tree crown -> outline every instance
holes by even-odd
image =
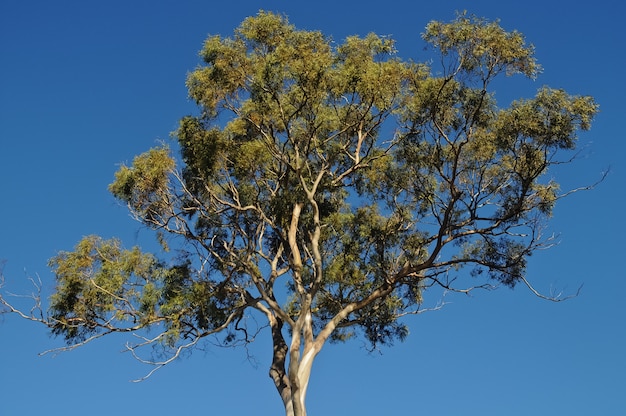
[[[569,95],[564,91],[542,87],[533,98],[519,100],[501,109],[490,86],[497,76],[519,74],[533,79],[541,70],[521,33],[505,31],[498,23],[461,14],[452,23],[431,22],[422,37],[440,56],[439,66],[400,60],[391,39],[373,34],[352,36],[339,45],[319,32],[295,29],[283,16],[262,12],[243,21],[232,37],[210,36],[201,50],[202,64],[186,79],[190,97],[199,105],[199,114],[183,117],[174,135],[181,155],[180,161],[167,147],[153,148],[119,170],[109,189],[142,223],[155,230],[164,249],[177,241],[177,256],[166,263],[137,249],[123,250],[118,241],[87,236],[72,252],[63,252],[50,261],[59,282],[50,306],[52,331],[75,343],[111,332],[132,332],[163,323],[165,331],[137,346],[159,342],[175,356],[209,335],[224,331],[224,342],[247,342],[253,339],[245,321],[251,310],[267,318],[274,344],[273,378],[278,388],[297,389],[307,370],[301,370],[308,350],[316,354],[327,340],[342,341],[360,333],[374,346],[404,338],[409,331],[400,317],[421,311],[424,290],[436,287],[464,292],[493,283],[511,286],[525,280],[526,259],[546,242],[540,232],[560,196],[557,183],[545,177],[551,166],[561,163],[560,152],[575,149],[577,132],[588,129],[598,107],[591,97]],[[475,279],[462,286],[456,279],[466,267]],[[288,347],[282,325],[288,327],[291,341]]]

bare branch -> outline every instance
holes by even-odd
[[[113,330],[108,330],[96,334],[85,339],[85,340],[67,345],[62,347],[58,347],[43,351],[38,354],[40,356],[51,354],[55,355],[64,352],[71,351],[77,348],[85,345],[95,340],[115,332],[117,332]],[[39,321],[49,327],[53,326],[52,321]]]
[[[577,297],[580,293],[582,289],[583,285],[579,286],[575,293],[571,295],[563,296],[562,290],[555,294],[553,293],[549,295],[542,294],[542,293],[535,289],[525,277],[521,276],[520,278],[530,291],[536,296],[542,299],[554,302],[560,302],[565,301],[569,299]]]
[[[152,339],[148,339],[134,334],[145,341],[137,345],[126,344],[127,351],[130,351],[135,359],[143,364],[153,366],[154,368],[141,378],[130,380],[133,382],[140,382],[145,380],[152,376],[155,372],[179,358],[182,352],[196,345],[202,337],[200,336],[194,338],[191,342],[180,345],[176,348],[174,353],[168,358],[162,361],[156,361],[143,359],[137,354],[136,349],[142,346],[153,344],[160,341],[166,334],[162,333]]]
[[[561,199],[566,197],[576,192],[592,190],[606,179],[610,173],[610,168],[605,171],[601,172],[601,177],[595,182],[593,184],[572,189],[564,193],[557,196],[557,199]]]

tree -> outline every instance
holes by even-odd
[[[289,415],[305,415],[305,396],[313,361],[326,343],[361,336],[373,347],[406,338],[408,330],[402,317],[423,311],[423,292],[438,289],[461,292],[500,285],[512,287],[521,282],[538,295],[524,275],[527,259],[535,250],[551,243],[541,233],[560,195],[558,184],[545,176],[551,167],[574,159],[560,154],[575,150],[577,132],[588,129],[598,107],[593,99],[543,87],[533,98],[516,101],[506,108],[497,107],[492,82],[504,75],[536,76],[541,70],[521,33],[504,31],[497,23],[462,14],[450,23],[429,22],[423,37],[437,57],[438,66],[400,60],[391,39],[373,34],[349,37],[338,46],[320,32],[297,30],[283,16],[262,12],[244,21],[231,37],[210,36],[201,51],[204,64],[189,75],[186,86],[201,111],[183,118],[174,136],[180,157],[166,145],[151,149],[117,172],[109,191],[126,204],[139,222],[154,230],[163,250],[158,256],[95,236],[86,237],[70,252],[61,252],[49,261],[58,283],[45,313],[38,295],[34,312],[24,313],[0,297],[5,309],[49,326],[53,334],[64,337],[70,349],[111,333],[134,333],[141,341],[128,347],[138,359],[160,368],[212,335],[228,346],[252,342],[258,327],[249,324],[250,316],[264,317],[273,343],[269,373]],[[140,351],[157,345],[162,356],[145,358]]]

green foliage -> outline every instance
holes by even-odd
[[[534,99],[514,102],[510,109],[501,112],[496,123],[498,144],[502,147],[514,146],[521,137],[532,139],[536,147],[548,150],[553,148],[566,149],[574,149],[577,130],[588,130],[592,119],[598,110],[598,106],[591,97],[570,96],[562,90],[554,90],[544,87],[537,94]]]
[[[203,330],[214,329],[226,320],[229,312],[236,308],[239,302],[220,286],[206,278],[194,279],[189,263],[185,262],[166,267],[155,259],[153,255],[143,253],[136,247],[125,251],[117,239],[105,240],[96,236],[88,236],[81,240],[72,252],[61,252],[49,261],[57,279],[57,287],[50,301],[50,319],[53,334],[63,336],[67,341],[80,342],[91,336],[105,332],[127,332],[162,323],[166,329],[162,341],[167,345],[173,346],[180,337],[189,336],[189,332],[196,328]]]
[[[526,45],[523,35],[516,31],[507,32],[500,26],[498,21],[492,22],[463,13],[458,15],[456,21],[449,23],[434,21],[427,25],[423,38],[440,51],[443,56],[452,56],[454,64],[458,65],[459,69],[470,74],[478,73],[484,77],[504,71],[509,75],[519,73],[529,77],[536,77],[541,68],[533,57],[534,49],[532,45]]]
[[[135,313],[133,304],[137,302],[141,305],[141,313],[148,315],[153,314],[156,303],[155,287],[152,281],[157,262],[151,254],[144,254],[136,247],[130,250],[123,250],[118,240],[104,240],[96,236],[89,236],[82,239],[76,246],[74,252],[61,252],[49,262],[57,278],[57,287],[50,301],[50,311],[53,334],[62,335],[69,340],[75,339],[82,340],[92,334],[107,328],[107,321],[114,319],[120,322],[126,322],[130,327],[136,324],[140,314]]]
[[[109,189],[146,225],[157,231],[164,248],[179,240],[179,259],[167,267],[135,249],[124,252],[116,241],[87,237],[70,253],[62,253],[51,261],[59,282],[52,300],[53,331],[70,339],[84,337],[97,330],[124,330],[163,323],[166,344],[174,346],[224,330],[237,331],[245,342],[252,338],[243,323],[245,308],[256,308],[275,328],[287,323],[295,340],[301,335],[343,341],[361,333],[373,346],[404,338],[409,331],[399,317],[420,311],[424,291],[435,286],[452,291],[464,267],[471,270],[470,288],[490,280],[512,287],[524,277],[527,258],[542,245],[541,230],[559,196],[557,182],[544,179],[563,152],[575,149],[578,131],[589,129],[598,107],[593,99],[543,87],[534,96],[500,108],[491,86],[497,76],[519,74],[534,79],[541,70],[521,33],[506,31],[497,23],[462,14],[451,22],[430,22],[422,38],[440,55],[441,68],[399,59],[392,39],[375,35],[353,36],[336,43],[319,32],[295,29],[283,16],[262,12],[245,20],[231,37],[209,36],[200,54],[204,63],[187,77],[190,97],[199,105],[200,113],[184,117],[174,135],[183,158],[180,175],[168,148],[153,148],[119,170]],[[114,328],[113,321],[130,323]],[[282,336],[274,335],[277,346]]]
[[[132,167],[123,166],[115,175],[115,181],[108,187],[112,194],[119,199],[125,202],[139,215],[143,217],[153,219],[162,215],[169,208],[170,204],[168,197],[169,175],[173,170],[175,163],[166,147],[152,149],[134,159]]]

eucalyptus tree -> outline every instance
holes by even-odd
[[[408,333],[405,316],[422,312],[424,291],[435,290],[466,292],[480,287],[530,285],[524,274],[528,256],[549,242],[541,233],[556,201],[561,197],[558,184],[545,176],[551,166],[571,160],[579,130],[587,130],[598,107],[592,98],[543,87],[533,97],[498,107],[492,86],[495,79],[516,75],[535,78],[541,69],[521,33],[505,31],[498,23],[461,14],[451,22],[430,22],[422,37],[430,47],[430,64],[399,59],[392,39],[371,34],[336,43],[320,32],[295,29],[284,16],[262,12],[243,21],[231,37],[210,36],[201,51],[203,63],[187,77],[188,92],[199,108],[198,114],[183,117],[175,134],[175,151],[164,145],[149,150],[118,170],[109,190],[145,225],[154,230],[163,250],[158,256],[95,236],[86,237],[70,252],[62,252],[49,261],[58,282],[46,311],[22,316],[45,323],[72,348],[111,333],[134,333],[140,342],[127,345],[136,357],[159,368],[212,335],[229,345],[251,342],[258,327],[250,324],[250,317],[263,318],[272,340],[269,373],[288,415],[305,415],[305,396],[314,358],[327,343],[361,336],[373,347],[404,339]],[[142,348],[158,345],[161,356],[141,355]],[[3,298],[4,307],[20,313]]]

